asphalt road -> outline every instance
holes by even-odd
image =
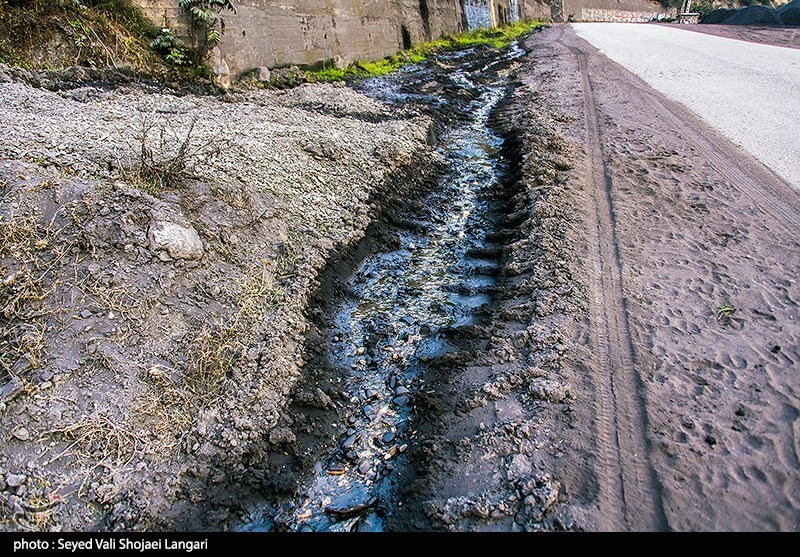
[[[579,36],[666,96],[684,105],[729,139],[740,145],[786,181],[796,190],[800,191],[800,50],[746,42],[656,25],[616,23],[579,23],[572,25]]]

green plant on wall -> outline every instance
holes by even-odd
[[[179,6],[189,19],[190,27],[190,34],[195,44],[195,63],[200,66],[205,62],[211,50],[219,43],[224,32],[224,19],[220,16],[223,11],[237,12],[230,0],[179,0]]]
[[[166,61],[171,64],[177,66],[183,66],[189,64],[190,54],[190,50],[184,46],[169,28],[164,28],[157,37],[150,42],[150,48],[165,57]]]

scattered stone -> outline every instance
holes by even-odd
[[[342,464],[338,463],[334,463],[329,465],[327,471],[329,475],[341,475],[345,473],[346,467]]]
[[[353,434],[346,438],[344,442],[342,443],[342,447],[347,450],[351,449],[355,444],[357,438],[355,434]]]
[[[261,82],[268,83],[271,77],[271,73],[269,69],[263,66],[259,66],[254,70],[254,74],[257,80]]]
[[[195,229],[189,226],[183,226],[172,222],[153,220],[150,225],[148,233],[148,238],[150,242],[150,249],[155,252],[165,250],[171,258],[193,260],[200,259],[203,255],[203,248],[201,240]]]
[[[24,428],[19,428],[12,433],[13,437],[21,441],[26,441],[30,440],[31,436],[30,432]]]
[[[367,500],[349,504],[332,504],[325,508],[325,512],[341,518],[351,516],[355,514],[359,514],[371,507],[377,502],[377,498],[373,496],[367,499]]]
[[[16,488],[21,486],[25,483],[27,479],[27,475],[19,474],[7,473],[5,477],[5,482],[8,486],[12,488]]]
[[[521,454],[515,454],[512,458],[507,471],[507,477],[509,481],[513,481],[528,478],[532,471],[530,460]]]

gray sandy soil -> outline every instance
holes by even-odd
[[[222,528],[229,507],[243,491],[268,490],[282,482],[280,473],[264,478],[272,450],[281,458],[290,435],[276,426],[289,393],[301,373],[306,309],[318,273],[333,256],[359,241],[379,210],[375,200],[413,191],[438,162],[427,143],[431,121],[428,117],[391,114],[380,104],[341,86],[304,86],[285,92],[246,92],[222,97],[179,95],[151,86],[130,83],[112,86],[85,80],[79,68],[75,80],[15,70],[0,73],[0,231],[2,355],[0,417],[0,511],[4,530],[91,529]],[[173,160],[188,134],[190,139],[181,183],[162,186],[143,181],[135,169],[141,161],[142,133],[149,130],[145,144],[155,162]],[[330,397],[314,389],[305,396],[313,405],[330,405]]]
[[[658,25],[677,28],[685,30],[739,40],[789,48],[800,49],[800,29],[795,28],[763,27],[717,24],[708,24],[688,25],[672,23],[658,23]]]
[[[570,27],[558,26],[530,39],[542,65],[552,71],[543,86],[551,101],[579,119],[566,133],[570,140],[586,146],[575,167],[587,169],[584,179],[593,194],[600,241],[597,256],[609,271],[588,278],[595,304],[602,303],[602,311],[591,310],[592,345],[582,360],[598,362],[587,370],[596,378],[604,351],[597,334],[609,335],[611,350],[625,357],[611,362],[608,401],[601,386],[596,386],[599,500],[605,528],[700,530],[797,530],[800,525],[799,431],[800,385],[795,372],[800,336],[798,269],[800,265],[800,200],[795,192],[746,153],[712,132],[707,125],[577,38]],[[618,433],[619,444],[604,463],[604,435]],[[728,317],[717,313],[723,305],[736,309]],[[603,424],[611,401],[615,415]],[[591,197],[585,210],[593,213]]]

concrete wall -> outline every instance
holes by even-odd
[[[644,0],[562,0],[564,20],[572,19],[576,21],[650,21],[659,17],[675,17],[675,8],[666,9],[658,1]]]
[[[413,44],[437,38],[443,34],[461,31],[470,26],[488,26],[521,18],[550,19],[550,0],[233,0],[237,13],[222,13],[225,26],[222,40],[214,54],[214,70],[234,77],[260,65],[271,68],[293,65],[310,65],[337,59],[341,62],[381,59]],[[187,36],[187,25],[178,7],[178,0],[131,0],[157,25],[173,28],[180,36]]]

